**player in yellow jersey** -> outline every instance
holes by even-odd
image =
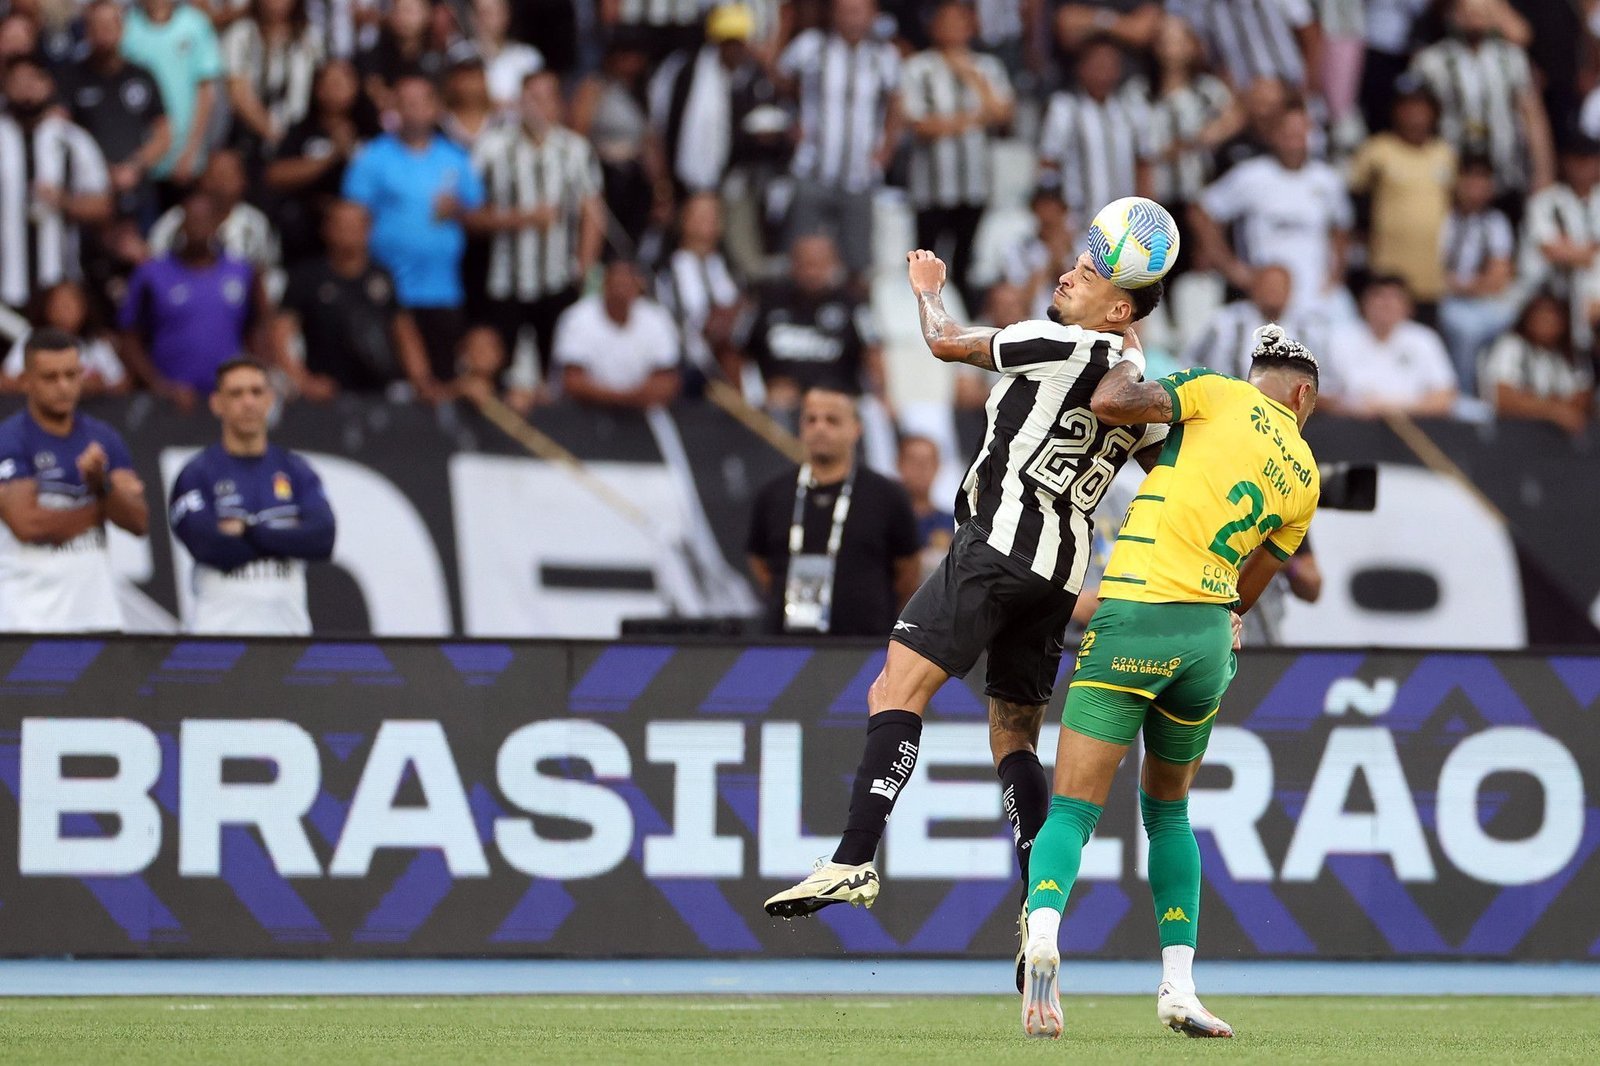
[[[1260,330],[1248,382],[1198,368],[1152,382],[1140,381],[1134,363],[1111,369],[1097,386],[1090,407],[1102,424],[1173,423],[1164,451],[1132,503],[1113,547],[1100,591],[1103,600],[1083,638],[1063,715],[1050,814],[1032,849],[1022,1021],[1029,1036],[1059,1036],[1063,1026],[1057,979],[1061,914],[1080,867],[1081,853],[1098,820],[1120,761],[1142,730],[1145,748],[1139,801],[1149,843],[1148,870],[1165,969],[1157,997],[1160,1021],[1191,1036],[1230,1037],[1233,1030],[1199,1004],[1192,977],[1201,885],[1200,856],[1188,817],[1187,798],[1224,693],[1234,674],[1238,615],[1250,607],[1279,568],[1301,545],[1318,502],[1320,484],[1316,463],[1300,432],[1316,403],[1319,370],[1314,356],[1275,325]]]

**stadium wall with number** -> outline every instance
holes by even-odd
[[[881,857],[887,886],[876,910],[828,909],[811,922],[773,922],[760,909],[765,895],[807,871],[842,823],[863,727],[865,691],[883,659],[881,648],[571,643],[204,641],[133,637],[96,641],[0,639],[0,955],[477,956],[1009,955],[1018,893],[976,684],[947,686],[934,702],[915,777],[896,809]],[[1192,807],[1206,865],[1202,946],[1207,957],[1457,957],[1581,960],[1600,954],[1600,816],[1594,755],[1600,736],[1600,657],[1449,653],[1249,651],[1217,727]],[[1125,767],[1087,858],[1064,928],[1072,952],[1103,957],[1147,957],[1155,948],[1133,777]]]
[[[538,411],[534,424],[587,462],[591,473],[634,504],[630,517],[562,467],[531,459],[498,429],[455,407],[435,412],[348,400],[330,408],[293,405],[275,429],[276,440],[307,453],[325,480],[341,525],[334,563],[310,571],[311,609],[319,634],[615,637],[625,617],[739,615],[756,607],[744,571],[744,541],[752,495],[786,465],[777,453],[727,415],[706,404],[686,403],[646,416],[557,408]],[[1550,427],[1516,424],[1482,427],[1430,422],[1423,427],[1461,465],[1507,522],[1458,484],[1425,469],[1383,424],[1317,419],[1309,435],[1321,461],[1380,461],[1379,510],[1371,515],[1324,511],[1313,524],[1312,538],[1327,579],[1323,599],[1313,609],[1294,603],[1285,624],[1288,643],[1300,645],[1503,648],[1600,644],[1600,553],[1591,549],[1600,521],[1600,453],[1579,451]],[[173,630],[186,604],[188,558],[159,524],[148,542],[114,533],[113,548],[133,626],[142,631]],[[184,458],[216,437],[209,416],[182,417],[138,398],[90,407],[125,432],[145,482],[164,497]]]

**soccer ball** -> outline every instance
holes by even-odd
[[[1121,288],[1134,289],[1149,286],[1165,276],[1176,261],[1180,244],[1178,227],[1172,215],[1156,201],[1140,197],[1123,197],[1105,206],[1094,217],[1088,229],[1088,249],[1097,272]]]

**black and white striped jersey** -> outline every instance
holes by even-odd
[[[1152,100],[1148,116],[1148,154],[1153,158],[1154,198],[1167,205],[1192,203],[1196,200],[1215,172],[1215,160],[1211,152],[1198,144],[1200,133],[1227,111],[1232,101],[1232,94],[1221,80],[1210,75],[1202,74],[1185,85]]]
[[[1290,336],[1299,341],[1315,354],[1325,352],[1333,324],[1327,314],[1312,306],[1293,314],[1285,313],[1267,316],[1247,298],[1224,305],[1217,310],[1183,350],[1179,362],[1184,368],[1205,367],[1229,376],[1244,379],[1248,378],[1256,344],[1255,332],[1271,320],[1282,325]]]
[[[709,6],[700,0],[620,0],[618,7],[618,22],[624,25],[665,28],[670,27],[687,27],[697,25],[704,17],[704,9]]]
[[[1138,160],[1148,153],[1148,107],[1139,88],[1132,83],[1100,102],[1082,92],[1055,92],[1046,110],[1040,140],[1040,162],[1053,170],[1064,200],[1081,222],[1086,222],[1107,203],[1135,192]],[[1047,185],[1051,177],[1041,178]]]
[[[1441,103],[1440,133],[1462,153],[1482,152],[1489,156],[1501,189],[1526,189],[1528,178],[1528,138],[1518,106],[1523,94],[1534,88],[1533,74],[1526,52],[1505,40],[1491,38],[1475,48],[1459,39],[1446,39],[1421,50],[1412,61],[1411,73],[1419,77]]]
[[[1206,44],[1216,69],[1225,74],[1235,88],[1242,89],[1260,78],[1279,78],[1294,86],[1306,83],[1306,64],[1296,32],[1314,23],[1314,12],[1310,0],[1173,0],[1168,9],[1191,24]]]
[[[1513,258],[1516,252],[1514,231],[1508,218],[1498,209],[1491,208],[1468,216],[1454,211],[1448,219],[1441,235],[1441,253],[1446,270],[1452,278],[1463,284],[1473,282],[1491,261]]]
[[[991,191],[990,132],[985,126],[973,126],[960,133],[913,141],[909,189],[912,204],[917,208],[988,205]],[[901,91],[904,112],[911,121],[973,113],[982,107],[982,95],[953,70],[941,52],[929,49],[908,58],[902,70]],[[1010,99],[1012,92],[1004,66],[992,56],[974,53],[971,61],[996,98]]]
[[[324,61],[324,51],[315,29],[311,26],[291,41],[268,44],[253,19],[243,18],[232,24],[222,36],[221,45],[226,70],[230,77],[245,79],[281,133],[305,118],[310,108],[313,82],[317,68]]]
[[[105,194],[110,188],[108,168],[101,152],[89,132],[59,117],[48,116],[28,130],[0,109],[0,303],[22,308],[34,293],[64,280],[79,280],[82,275],[78,224],[36,194],[41,185],[74,196]]]
[[[884,138],[886,116],[900,77],[899,53],[891,43],[868,38],[851,45],[842,37],[813,28],[796,35],[777,62],[780,74],[798,80],[800,140],[792,160],[792,171],[798,179],[839,187],[853,193],[865,192],[882,182],[882,174],[875,156]]]
[[[974,522],[990,546],[1075,595],[1081,588],[1092,552],[1092,515],[1129,455],[1166,437],[1167,425],[1111,427],[1100,424],[1088,407],[1095,387],[1121,353],[1122,337],[1033,319],[1006,327],[993,338],[993,362],[1002,376],[989,395],[985,438],[965,477],[956,504],[957,522]]]
[[[530,211],[550,207],[558,216],[548,227],[529,226],[492,237],[486,286],[491,299],[527,302],[564,291],[583,282],[577,271],[581,212],[587,200],[601,193],[602,183],[598,161],[587,139],[565,127],[553,127],[536,143],[521,125],[496,127],[485,134],[473,150],[473,164],[482,177],[489,203],[496,208]]]

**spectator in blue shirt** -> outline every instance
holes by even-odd
[[[400,304],[409,310],[423,338],[435,379],[454,379],[454,350],[463,330],[461,265],[466,241],[462,218],[483,204],[485,191],[465,151],[438,132],[440,106],[434,86],[425,77],[407,76],[400,79],[394,89],[399,122],[396,132],[377,137],[355,159],[344,176],[344,197],[366,205],[373,222],[371,249],[374,257],[393,277]]]

